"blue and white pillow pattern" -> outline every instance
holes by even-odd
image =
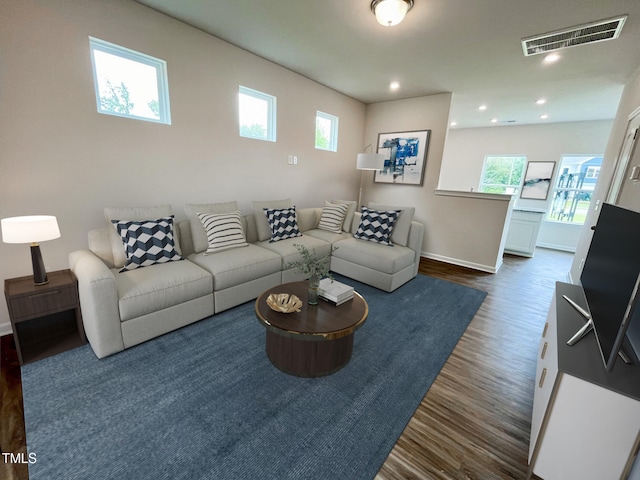
[[[276,209],[262,208],[267,218],[271,231],[271,236],[270,243],[276,242],[282,240],[302,236],[299,230],[297,220],[295,206],[290,208]]]
[[[155,220],[135,221],[111,220],[124,244],[126,259],[124,266],[120,272],[124,272],[159,263],[182,260],[182,258],[175,249],[173,223],[173,215]]]
[[[356,238],[376,242],[385,245],[394,246],[390,239],[392,231],[396,221],[402,210],[393,210],[383,211],[373,210],[363,206],[361,212],[361,218],[359,226],[354,236]]]
[[[318,225],[318,229],[326,230],[338,234],[342,232],[343,225],[349,206],[348,204],[333,204],[327,201],[323,208],[320,220]]]
[[[205,254],[210,254],[236,247],[243,247],[248,245],[242,228],[240,212],[222,214],[213,214],[199,213],[197,214],[204,228],[207,235],[208,247]]]

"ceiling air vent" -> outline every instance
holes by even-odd
[[[628,15],[624,16],[603,20],[544,34],[537,35],[522,39],[522,46],[525,57],[571,47],[615,39],[618,37]]]

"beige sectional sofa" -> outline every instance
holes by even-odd
[[[353,237],[362,223],[360,213],[355,211],[355,203],[336,200],[327,203],[347,203],[348,209],[339,232],[318,228],[325,207],[295,209],[295,215],[301,235],[272,242],[270,226],[263,208],[285,209],[294,207],[290,199],[270,202],[254,202],[254,213],[239,216],[245,243],[235,248],[224,248],[208,254],[208,237],[198,214],[218,215],[238,211],[236,203],[185,205],[186,219],[172,225],[175,249],[182,259],[123,271],[127,264],[123,241],[113,225],[90,231],[88,235],[88,249],[69,253],[69,264],[78,279],[79,294],[86,335],[97,357],[102,358],[256,298],[263,291],[274,286],[304,278],[287,265],[301,259],[295,244],[300,244],[319,255],[330,255],[331,269],[335,272],[389,292],[397,288],[417,275],[424,226],[413,220],[413,209],[408,207],[394,207],[399,213],[391,237],[393,247]],[[105,213],[108,224],[120,220],[139,221],[172,217],[171,206],[145,208],[106,208]],[[393,206],[370,204],[372,209],[387,209]]]

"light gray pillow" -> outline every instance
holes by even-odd
[[[293,207],[292,200],[290,199],[273,200],[269,201],[253,201],[253,209],[257,233],[259,241],[270,240],[272,235],[271,229],[266,214],[265,216],[264,208],[273,209],[281,209]]]
[[[391,236],[391,241],[396,244],[403,246],[408,246],[409,234],[415,211],[415,207],[400,206],[370,202],[369,202],[368,207],[376,210],[402,210],[393,228]]]
[[[198,216],[198,213],[213,214],[224,214],[237,212],[238,208],[236,200],[230,202],[207,204],[185,204],[184,209],[190,224],[194,252],[199,253],[207,250],[209,245],[206,232]]]
[[[122,239],[114,226],[111,220],[139,221],[150,220],[154,221],[161,218],[173,215],[172,209],[171,205],[160,205],[162,206],[140,207],[105,207],[104,210],[105,217],[110,230],[110,240],[113,252],[114,264],[115,268],[123,268],[127,259],[125,248]],[[181,255],[177,231],[174,223],[174,245],[177,252]]]
[[[348,204],[349,208],[345,217],[343,224],[343,231],[349,233],[351,232],[351,228],[355,212],[358,208],[357,201],[351,201],[345,200],[333,199],[330,203],[339,204]]]

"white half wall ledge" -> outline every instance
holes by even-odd
[[[443,196],[447,196],[464,197],[477,199],[484,200],[496,200],[501,201],[510,202],[512,198],[512,194],[498,194],[479,192],[464,191],[452,190],[445,190],[437,189],[434,191],[435,195]]]
[[[502,258],[496,266],[490,265],[486,265],[455,258],[427,252],[421,252],[421,257],[422,257],[442,262],[460,266],[480,271],[494,274],[498,272],[498,271],[502,265]]]

